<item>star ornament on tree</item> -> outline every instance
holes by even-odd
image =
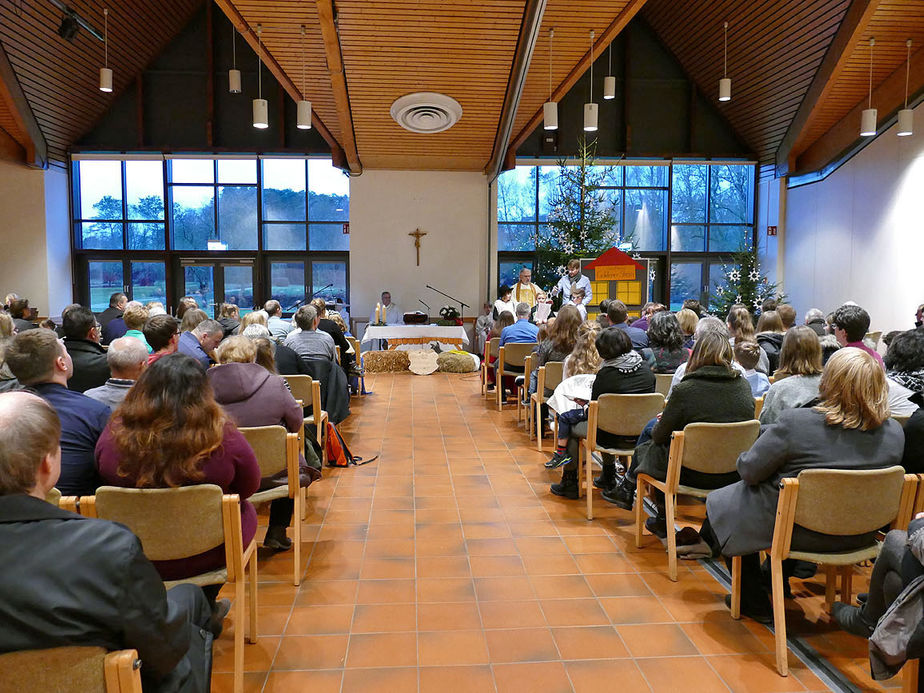
[[[741,275],[739,271],[737,270],[733,270],[729,273],[728,277],[730,281],[736,282],[740,280],[741,279]]]

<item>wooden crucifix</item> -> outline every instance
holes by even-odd
[[[420,264],[420,239],[423,235],[427,235],[427,232],[421,232],[419,228],[417,228],[414,233],[413,231],[407,235],[415,237],[415,241],[414,243],[416,251],[417,262],[417,266],[421,265]]]

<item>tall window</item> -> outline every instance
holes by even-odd
[[[212,157],[108,157],[97,155],[74,160],[71,170],[74,196],[74,245],[80,301],[89,302],[96,311],[106,307],[110,294],[122,290],[138,301],[160,301],[172,307],[183,294],[202,295],[201,306],[211,312],[223,301],[238,303],[243,311],[276,295],[280,267],[286,267],[285,282],[288,308],[314,294],[348,303],[349,229],[349,179],[327,159],[242,156]]]
[[[747,163],[676,162],[619,162],[599,169],[605,173],[599,186],[601,203],[607,206],[616,223],[613,234],[628,253],[652,259],[652,296],[677,310],[687,297],[706,302],[716,280],[722,279],[717,269],[729,253],[752,246],[754,235],[754,205],[755,165]],[[497,222],[498,276],[501,284],[515,282],[521,266],[535,266],[537,238],[549,235],[548,222],[559,181],[560,165],[523,165],[502,174],[497,181]]]

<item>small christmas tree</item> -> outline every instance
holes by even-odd
[[[759,312],[763,301],[768,298],[775,298],[781,302],[786,297],[778,291],[779,284],[771,283],[761,271],[757,250],[753,248],[749,250],[740,250],[733,255],[728,263],[722,263],[724,281],[722,285],[716,283],[715,290],[711,292],[710,309],[713,314],[724,318],[730,311],[732,306],[737,303],[744,304],[755,315]]]
[[[559,162],[560,167],[556,189],[551,198],[546,232],[540,231],[536,243],[538,262],[533,281],[542,286],[554,286],[564,273],[569,258],[596,257],[606,250],[619,244],[621,238],[620,229],[619,198],[605,189],[615,177],[613,166],[595,166],[596,140],[588,141],[582,136],[578,143],[579,160],[577,165],[568,166],[564,160]]]

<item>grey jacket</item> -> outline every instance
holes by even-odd
[[[813,409],[804,408],[783,411],[776,424],[768,426],[749,451],[741,454],[736,465],[742,481],[712,492],[707,499],[707,514],[725,556],[748,555],[771,547],[781,478],[796,477],[803,469],[822,468],[851,469],[878,469],[901,464],[905,437],[898,421],[887,419],[878,429],[863,431],[826,425],[823,414]]]
[[[821,374],[809,376],[799,375],[790,376],[779,380],[771,385],[769,390],[765,393],[763,405],[759,419],[762,424],[775,424],[782,412],[788,409],[803,407],[817,398],[821,376]]]

